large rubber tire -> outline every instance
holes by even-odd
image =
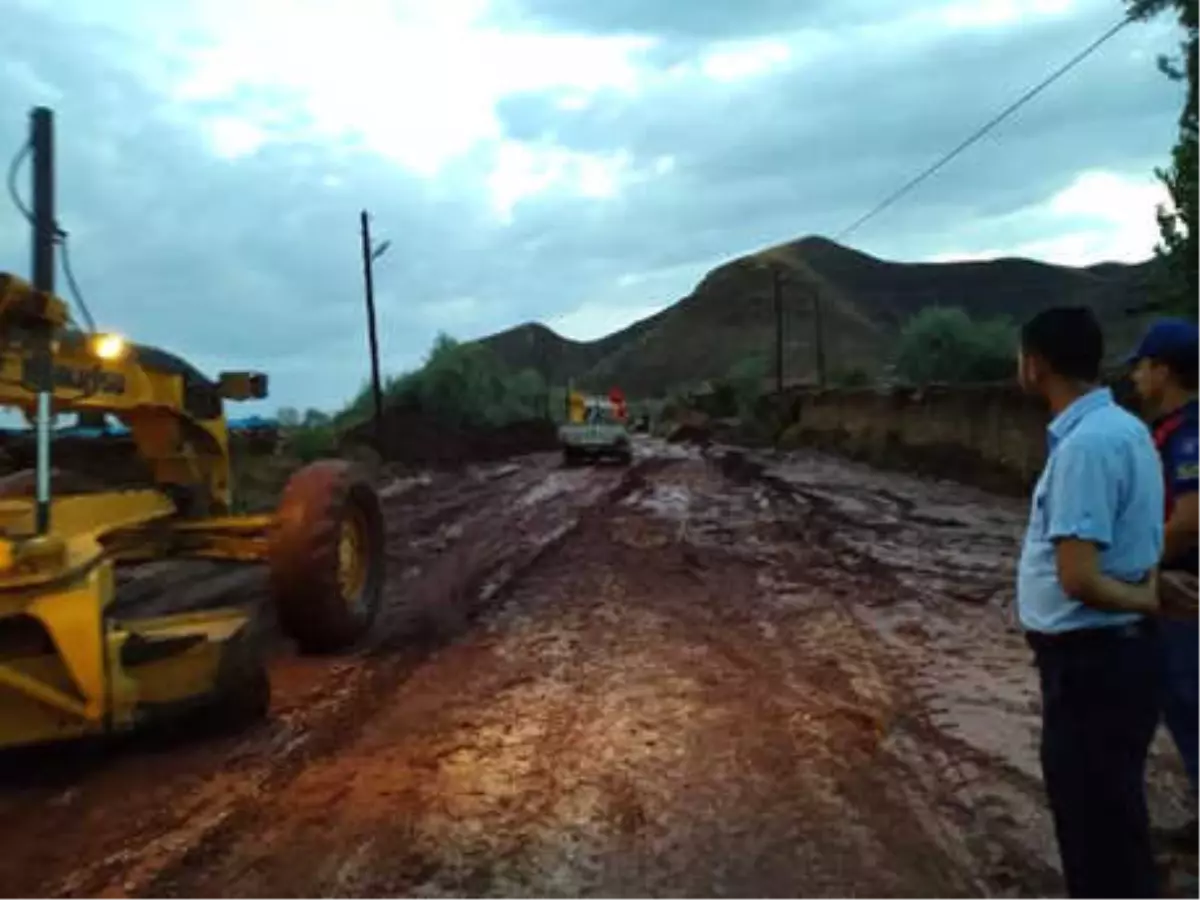
[[[361,470],[345,460],[326,460],[313,463],[294,473],[286,484],[269,538],[268,553],[272,594],[279,626],[306,653],[327,653],[342,650],[362,639],[380,610],[385,571],[384,527],[378,496]]]

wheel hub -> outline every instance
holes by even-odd
[[[338,581],[343,600],[348,606],[358,607],[367,576],[367,552],[366,529],[359,513],[355,512],[348,515],[342,523],[339,546]]]

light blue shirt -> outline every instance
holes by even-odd
[[[1120,625],[1140,619],[1140,614],[1111,612],[1090,608],[1065,594],[1058,580],[1054,541],[1071,537],[1098,544],[1102,573],[1124,581],[1139,581],[1160,559],[1163,544],[1164,490],[1161,466],[1148,429],[1142,421],[1116,404],[1109,389],[1099,388],[1080,397],[1059,413],[1048,426],[1049,456],[1033,493],[1029,520],[1018,568],[1017,601],[1020,622],[1028,630],[1055,633],[1079,629]]]

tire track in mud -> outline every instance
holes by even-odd
[[[1029,857],[1027,838],[1019,834],[1029,824],[988,808],[988,782],[1007,785],[1036,809],[1042,792],[1041,781],[1019,767],[991,756],[934,721],[929,692],[922,686],[921,663],[894,643],[887,647],[890,674],[904,687],[905,700],[895,708],[884,730],[897,777],[904,773],[932,799],[936,814],[926,824],[942,847],[963,843],[973,862],[986,861],[974,872],[973,893],[988,896],[1013,890],[1043,894],[1059,889],[1059,877],[1053,866]],[[716,464],[730,477],[744,484],[760,483],[792,514],[783,520],[794,538],[814,538],[831,551],[831,564],[844,579],[854,579],[856,590],[830,590],[831,597],[866,640],[880,636],[878,625],[860,611],[873,606],[886,608],[908,603],[925,610],[930,618],[961,603],[980,603],[975,594],[947,589],[945,562],[927,568],[940,579],[917,586],[903,577],[904,569],[873,551],[872,539],[963,526],[959,519],[922,513],[918,499],[879,485],[825,484],[813,478],[784,478],[771,461],[726,448]],[[985,615],[966,637],[969,644],[997,625]],[[872,507],[895,510],[882,517],[864,514]],[[913,559],[912,572],[921,566]]]
[[[887,779],[864,774],[858,790],[874,816],[881,813],[881,799],[894,792],[908,765],[897,757],[893,745],[896,729],[911,716],[920,715],[920,705],[905,675],[906,666],[857,615],[852,604],[869,600],[862,590],[863,581],[892,582],[891,571],[872,560],[863,561],[836,537],[843,523],[833,503],[820,493],[799,492],[794,486],[769,473],[766,464],[727,448],[715,448],[710,459],[722,474],[745,489],[766,490],[758,505],[772,509],[768,528],[790,542],[771,556],[770,566],[777,574],[766,579],[773,587],[780,588],[779,576],[795,585],[823,585],[823,578],[813,579],[814,572],[834,570],[843,580],[856,582],[822,592],[864,647],[873,647],[873,663],[886,670],[895,701],[890,711],[866,713],[853,705],[847,708],[852,724],[844,739],[870,750],[873,765],[892,769]],[[954,846],[938,816],[920,816],[919,828],[930,835],[929,843],[945,852]],[[967,878],[967,893],[983,893],[983,884],[960,857],[957,864],[945,863],[958,879]],[[830,610],[829,604],[805,610],[811,617]],[[873,528],[880,523],[855,521],[856,528]],[[928,798],[909,798],[909,806],[918,807]],[[805,544],[803,552],[794,552],[796,541]],[[841,673],[834,664],[830,674]],[[944,768],[953,769],[953,760]]]
[[[756,500],[759,524],[729,522],[746,499],[709,484],[716,513],[685,516],[674,534],[611,501],[584,513],[568,540],[536,559],[467,640],[420,669],[338,752],[305,768],[289,786],[310,799],[293,805],[282,791],[261,842],[231,841],[159,892],[200,893],[463,894],[710,894],[1053,894],[1060,886],[1047,856],[1040,784],[1023,769],[961,735],[934,704],[945,692],[925,674],[924,647],[966,649],[1008,637],[987,587],[1003,576],[1004,530],[963,525],[953,498],[852,484],[809,486],[786,481]],[[781,614],[760,594],[762,567],[821,593],[806,608]],[[697,466],[685,466],[623,489],[626,501],[695,476]],[[965,531],[982,546],[963,556],[945,539],[932,554],[914,555],[911,542]],[[761,530],[792,533],[787,547],[756,546],[751,538]],[[915,631],[899,611],[916,606]],[[934,679],[953,671],[938,659]]]
[[[835,557],[829,568],[851,588],[829,592],[863,628],[884,638],[895,659],[893,671],[910,686],[911,700],[892,725],[897,756],[929,797],[934,797],[951,839],[956,832],[964,837],[980,881],[977,892],[1003,896],[1059,893],[1063,887],[1037,758],[1040,706],[1033,665],[1015,618],[1013,588],[1016,556],[1027,513],[1024,503],[959,485],[878,472],[817,454],[769,455],[732,451],[733,459],[716,462],[744,483],[763,483],[794,515],[786,528],[796,540],[817,538]],[[1179,821],[1193,802],[1174,753],[1160,734],[1150,762],[1148,797],[1155,821]],[[808,576],[823,579],[820,564]]]
[[[299,896],[476,895],[1046,895],[1061,890],[1055,871],[1045,865],[1043,802],[1028,769],[963,726],[965,698],[1001,696],[987,680],[1018,666],[1013,694],[980,710],[1010,729],[1036,712],[1022,705],[1025,676],[1001,611],[1011,514],[967,493],[818,460],[732,457],[718,447],[704,459],[665,457],[661,447],[629,470],[559,470],[547,459],[395,484],[383,490],[391,566],[387,609],[359,653],[343,660],[279,658],[272,669],[279,686],[271,722],[244,735],[156,757],[142,755],[14,802],[0,797],[0,889],[15,895]]]
[[[435,561],[410,587],[415,596],[404,603],[392,603],[362,650],[370,663],[351,697],[336,704],[336,719],[313,729],[304,752],[293,756],[285,765],[274,764],[254,805],[245,804],[238,816],[228,818],[177,858],[156,868],[154,876],[135,890],[155,897],[197,894],[188,884],[234,853],[234,848],[250,834],[257,846],[278,822],[274,816],[262,816],[261,807],[286,794],[296,781],[356,741],[382,707],[392,700],[398,685],[470,628],[477,617],[495,607],[545,555],[552,552],[578,531],[581,522],[599,514],[642,481],[646,474],[666,464],[661,460],[645,460],[626,470],[539,474],[559,482],[557,490],[545,490],[545,482],[531,486],[525,478],[525,492],[510,500],[502,517],[494,507],[456,518],[445,513],[450,508],[471,509],[473,502],[441,503],[441,513],[430,518],[434,523],[455,522],[455,548]],[[558,496],[563,500],[548,509],[541,508]],[[582,492],[572,482],[585,481]]]
[[[449,629],[438,618],[446,595],[461,603],[482,580],[494,578],[493,591],[502,592],[552,542],[565,538],[572,522],[589,503],[601,502],[637,471],[581,473],[555,496],[529,503],[521,520],[526,528],[490,545],[492,553],[479,556],[476,542],[503,528],[508,507],[554,473],[542,459],[516,466],[496,467],[455,482],[447,476],[383,491],[391,571],[385,613],[358,652],[339,658],[296,658],[281,647],[272,665],[273,708],[271,721],[235,737],[164,744],[142,737],[99,748],[64,747],[59,763],[42,757],[33,762],[50,783],[11,792],[0,803],[8,829],[0,822],[0,838],[9,849],[0,865],[0,895],[109,896],[140,892],[157,879],[159,870],[192,865],[242,832],[254,819],[254,809],[310,765],[352,739],[393,689],[471,622],[478,609],[472,608]],[[18,823],[34,821],[52,840],[31,842]],[[438,531],[458,522],[458,533],[438,536]],[[80,815],[93,824],[87,834],[80,828]],[[555,527],[539,531],[538,524],[549,519]],[[178,583],[177,574],[166,574],[165,584]]]
[[[877,635],[857,630],[835,607],[796,609],[788,599],[755,593],[762,574],[743,521],[716,528],[704,515],[679,528],[645,510],[646,494],[677,482],[712,481],[701,464],[659,473],[654,485],[631,485],[626,501],[592,508],[571,538],[540,559],[470,636],[421,668],[338,754],[307,767],[285,792],[274,793],[260,830],[152,886],[159,893],[391,895],[727,895],[976,894],[971,868],[940,835],[924,796],[913,795],[903,782],[908,773],[880,740],[880,713],[903,699]]]
[[[454,545],[406,585],[409,597],[389,603],[361,650],[369,663],[357,673],[354,685],[342,688],[337,702],[326,701],[331,714],[305,728],[308,738],[300,752],[291,752],[283,761],[273,760],[254,803],[247,803],[170,864],[158,868],[150,880],[134,890],[145,895],[164,896],[175,894],[175,881],[220,859],[241,838],[263,824],[258,810],[265,799],[282,794],[309,768],[353,742],[403,681],[420,666],[470,628],[477,617],[502,600],[538,560],[568,539],[578,528],[580,520],[615,501],[657,463],[651,460],[631,469],[615,471],[594,470],[576,475],[540,470],[522,475],[518,490],[482,506],[473,492],[442,503],[410,533],[428,533],[430,525],[454,525]],[[547,493],[540,478],[559,479],[560,490]],[[403,539],[398,535],[388,541],[393,547]]]

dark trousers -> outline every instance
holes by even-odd
[[[1069,896],[1076,897],[1117,898],[1158,896],[1157,876],[1151,843],[1144,783],[1147,754],[1159,720],[1157,646],[1148,625],[1080,630],[1059,637],[1029,633],[1039,672],[1043,702],[1042,767]]]
[[[1200,628],[1195,621],[1179,621],[1164,619],[1158,623],[1159,652],[1161,669],[1162,709],[1165,723],[1182,757],[1193,791],[1197,791],[1198,733],[1198,719],[1200,715]]]

